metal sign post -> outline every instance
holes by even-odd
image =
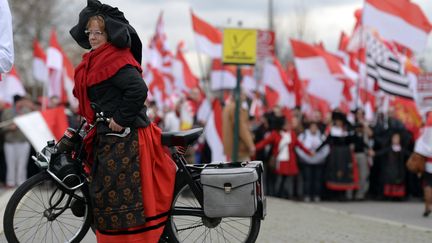
[[[257,31],[253,29],[233,29],[224,29],[223,34],[223,51],[222,60],[224,64],[232,64],[237,65],[237,79],[234,97],[235,97],[235,110],[233,138],[233,147],[231,159],[233,161],[237,161],[239,138],[239,126],[240,104],[240,93],[241,71],[241,65],[253,65],[256,63],[257,35]]]

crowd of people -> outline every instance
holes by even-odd
[[[294,113],[294,117],[285,117],[277,108],[266,115],[261,125],[262,133],[272,132],[269,136],[264,135],[264,139],[256,141],[257,148],[261,149],[264,144],[271,144],[272,148],[270,153],[257,154],[257,159],[268,161],[267,178],[267,185],[268,193],[279,197],[300,199],[306,201],[318,201],[322,198],[332,200],[364,200],[369,198],[382,199],[402,200],[412,196],[417,197],[421,196],[421,184],[419,178],[405,169],[405,164],[413,148],[414,142],[410,133],[399,120],[390,114],[384,116],[378,115],[376,120],[370,124],[364,119],[364,112],[360,109],[353,111],[352,120],[340,111],[333,111],[329,119],[322,119],[319,114],[311,118],[304,118],[301,113]],[[283,139],[270,138],[288,132],[293,134],[288,146],[297,148],[289,150],[289,159],[280,159],[280,152],[275,149],[281,147]],[[280,177],[286,177],[284,186],[279,184]],[[280,170],[285,166],[292,169],[285,172]],[[273,141],[269,143],[269,139]]]
[[[336,110],[324,117],[317,111],[311,116],[305,116],[298,108],[288,112],[277,106],[260,117],[252,117],[248,111],[248,103],[245,96],[240,112],[239,153],[238,160],[262,160],[266,168],[266,190],[268,195],[304,201],[337,200],[343,201],[372,199],[383,200],[405,200],[411,198],[421,198],[423,194],[423,182],[420,176],[407,170],[405,164],[414,148],[414,137],[401,121],[397,119],[391,111],[386,114],[378,113],[372,122],[367,122],[363,109],[357,109],[348,115]],[[165,131],[177,131],[197,126],[205,126],[194,117],[184,118],[195,113],[201,101],[192,91],[189,96],[173,99],[165,104],[160,110],[153,100],[146,100],[149,118]],[[21,158],[14,158],[17,162],[3,162],[2,167],[8,166],[7,175],[3,173],[1,178],[7,187],[17,186],[25,180],[21,168],[28,167],[28,176],[37,172],[28,161],[29,153],[23,153],[22,145],[31,148],[25,138],[13,123],[2,128],[2,142],[6,146],[0,146],[2,161],[13,161],[9,154],[19,154]],[[229,99],[223,107],[223,132],[225,153],[229,161],[232,157],[232,131],[228,124],[233,125],[234,101]],[[15,97],[15,104],[7,109],[2,109],[2,121],[10,120],[14,116],[37,109],[37,105],[25,97]],[[189,163],[211,163],[211,150],[205,139],[201,139],[194,149],[189,149]],[[69,111],[69,125],[75,127],[79,122],[79,116]],[[20,144],[20,153],[7,152],[12,143]],[[52,98],[50,107],[58,106],[58,99]],[[185,125],[185,120],[193,123]]]
[[[422,180],[420,176],[407,170],[405,164],[413,150],[415,141],[413,135],[395,115],[391,108],[388,113],[377,113],[374,119],[368,122],[362,109],[357,109],[347,114],[336,110],[324,117],[317,111],[311,116],[306,116],[298,109],[287,111],[277,106],[260,117],[251,117],[247,111],[248,102],[244,99],[240,112],[238,158],[240,160],[254,159],[263,161],[266,166],[266,184],[267,194],[280,197],[307,201],[334,200],[358,200],[373,199],[404,200],[409,198],[422,196]],[[225,154],[228,159],[232,159],[234,99],[228,99],[223,109],[223,139]],[[162,111],[159,118],[161,127],[174,122],[165,120],[178,119],[174,124],[180,124],[180,108],[184,99],[179,102],[164,118]],[[211,150],[206,142],[202,141],[195,158],[191,163],[209,163],[211,159]],[[172,131],[170,125],[165,127],[167,131]]]
[[[244,97],[241,102],[239,130],[238,160],[262,160],[266,168],[266,191],[268,195],[308,202],[318,202],[322,200],[356,201],[373,200],[403,201],[415,198],[420,200],[423,196],[423,189],[425,182],[422,175],[411,172],[406,168],[406,163],[414,148],[415,142],[414,135],[396,116],[394,111],[391,107],[388,112],[377,112],[374,118],[368,121],[365,117],[365,112],[359,108],[352,111],[347,114],[336,109],[325,116],[316,110],[312,115],[305,115],[297,108],[288,111],[278,106],[259,117],[250,116],[249,107],[250,101]],[[223,109],[223,139],[225,154],[228,160],[232,159],[234,99],[226,99]],[[206,142],[202,141],[201,145],[197,146],[196,155],[190,163],[209,163],[211,159],[211,150]],[[180,111],[176,110],[178,120]],[[175,107],[183,107],[180,103]]]
[[[24,134],[13,121],[14,118],[28,113],[42,109],[42,104],[38,101],[33,101],[28,95],[24,96],[16,95],[13,98],[13,104],[7,104],[4,102],[0,101],[0,185],[6,188],[14,188],[22,184],[25,180],[38,172],[38,169],[35,164],[31,162],[31,156],[35,154],[36,152],[29,142],[27,138]],[[79,123],[79,118],[68,106],[65,110],[68,122],[70,127],[78,128]],[[62,105],[58,97],[54,96],[47,101],[46,108],[54,108]]]

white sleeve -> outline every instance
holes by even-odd
[[[7,0],[0,0],[0,73],[4,73],[9,71],[12,67],[14,59],[13,37],[12,22],[12,18],[11,14]]]

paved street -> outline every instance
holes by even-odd
[[[322,243],[357,242],[431,242],[432,236],[432,218],[425,219],[421,217],[422,207],[422,203],[369,202],[353,203],[349,202],[339,203],[327,203],[307,204],[294,202],[273,198],[269,200],[268,215],[262,226],[258,242],[318,242]],[[398,219],[398,221],[392,221]]]
[[[421,218],[423,206],[421,202],[375,202],[371,201],[363,202],[336,202],[306,203],[289,201],[276,198],[268,198],[268,215],[262,223],[260,234],[257,242],[267,242],[271,243],[286,242],[315,242],[324,243],[367,242],[416,243],[431,242],[432,236],[432,218]],[[11,193],[1,191],[0,207],[4,207],[7,198]],[[89,243],[95,242],[95,237],[91,231],[82,242]],[[0,234],[0,242],[6,242],[3,234]],[[3,209],[1,213],[3,218]]]

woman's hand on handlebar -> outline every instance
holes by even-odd
[[[109,128],[114,131],[117,132],[119,132],[123,130],[125,128],[121,126],[115,122],[113,118],[108,119],[110,120],[109,123]]]

